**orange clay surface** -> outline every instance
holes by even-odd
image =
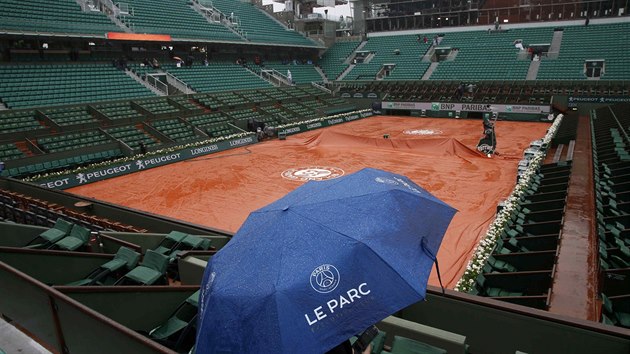
[[[458,210],[447,232],[438,255],[444,286],[452,289],[463,273],[476,244],[485,233],[495,214],[497,204],[509,195],[514,186],[518,162],[531,141],[543,137],[549,124],[499,121],[496,130],[499,155],[489,158],[477,152],[475,147],[482,134],[482,120],[465,120],[393,117],[372,117],[361,120],[290,136],[284,141],[274,140],[231,150],[70,189],[69,192],[211,227],[235,232],[251,212],[281,197],[305,182],[282,177],[286,170],[313,167],[333,167],[349,174],[365,167],[379,168],[408,176],[418,184]],[[438,285],[435,270],[428,283]]]

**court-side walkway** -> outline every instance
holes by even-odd
[[[567,203],[551,297],[549,311],[553,313],[589,320],[598,321],[597,282],[597,272],[598,268],[594,219],[594,202],[591,137],[589,117],[583,116],[579,117],[575,113],[567,115],[567,119],[578,119],[577,134],[573,157],[572,171],[567,194]]]

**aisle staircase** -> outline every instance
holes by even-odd
[[[223,25],[236,35],[247,41],[248,41],[246,33],[241,29],[239,28],[238,24],[231,19],[226,15],[218,9],[213,6],[211,2],[207,1],[201,1],[197,0],[191,2],[191,7],[198,13],[202,16],[210,23],[220,23]]]
[[[125,70],[125,74],[144,86],[150,90],[155,94],[159,96],[167,96],[167,93],[159,89],[155,86],[150,84],[135,73],[133,71],[129,70]]]

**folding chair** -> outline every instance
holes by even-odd
[[[151,285],[162,279],[163,283],[166,283],[166,279],[165,275],[169,260],[168,257],[152,250],[147,250],[142,261],[139,266],[136,267],[119,279],[114,285],[124,285],[130,283],[132,284]]]
[[[198,311],[199,291],[196,291],[183,302],[173,313],[166,322],[155,328],[149,332],[149,337],[158,342],[178,352],[187,352],[195,343],[196,326]]]
[[[32,248],[47,248],[56,242],[60,240],[70,233],[72,228],[73,228],[73,224],[62,219],[58,218],[55,223],[53,227],[43,232],[29,242],[27,244],[25,247]],[[44,243],[37,244],[33,244],[34,242],[40,240]]]
[[[60,249],[70,251],[74,251],[88,244],[90,239],[90,230],[83,227],[75,224],[72,228],[69,235],[59,240],[49,247],[49,249]]]
[[[65,285],[72,286],[99,285],[110,283],[114,283],[114,281],[106,281],[110,276],[124,269],[130,270],[137,266],[140,258],[140,254],[126,247],[121,246],[113,259],[100,266],[87,275],[84,279],[67,284]]]
[[[154,250],[156,252],[165,255],[169,254],[178,249],[181,243],[188,235],[188,234],[177,231],[171,231]]]

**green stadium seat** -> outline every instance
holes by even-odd
[[[83,227],[75,224],[69,234],[56,242],[48,248],[59,249],[69,251],[74,251],[88,244],[90,240],[90,230]]]
[[[145,285],[153,285],[161,279],[163,283],[166,283],[165,274],[169,262],[168,257],[152,250],[147,250],[141,263],[116,282],[115,285],[123,285],[129,283],[135,283]]]

